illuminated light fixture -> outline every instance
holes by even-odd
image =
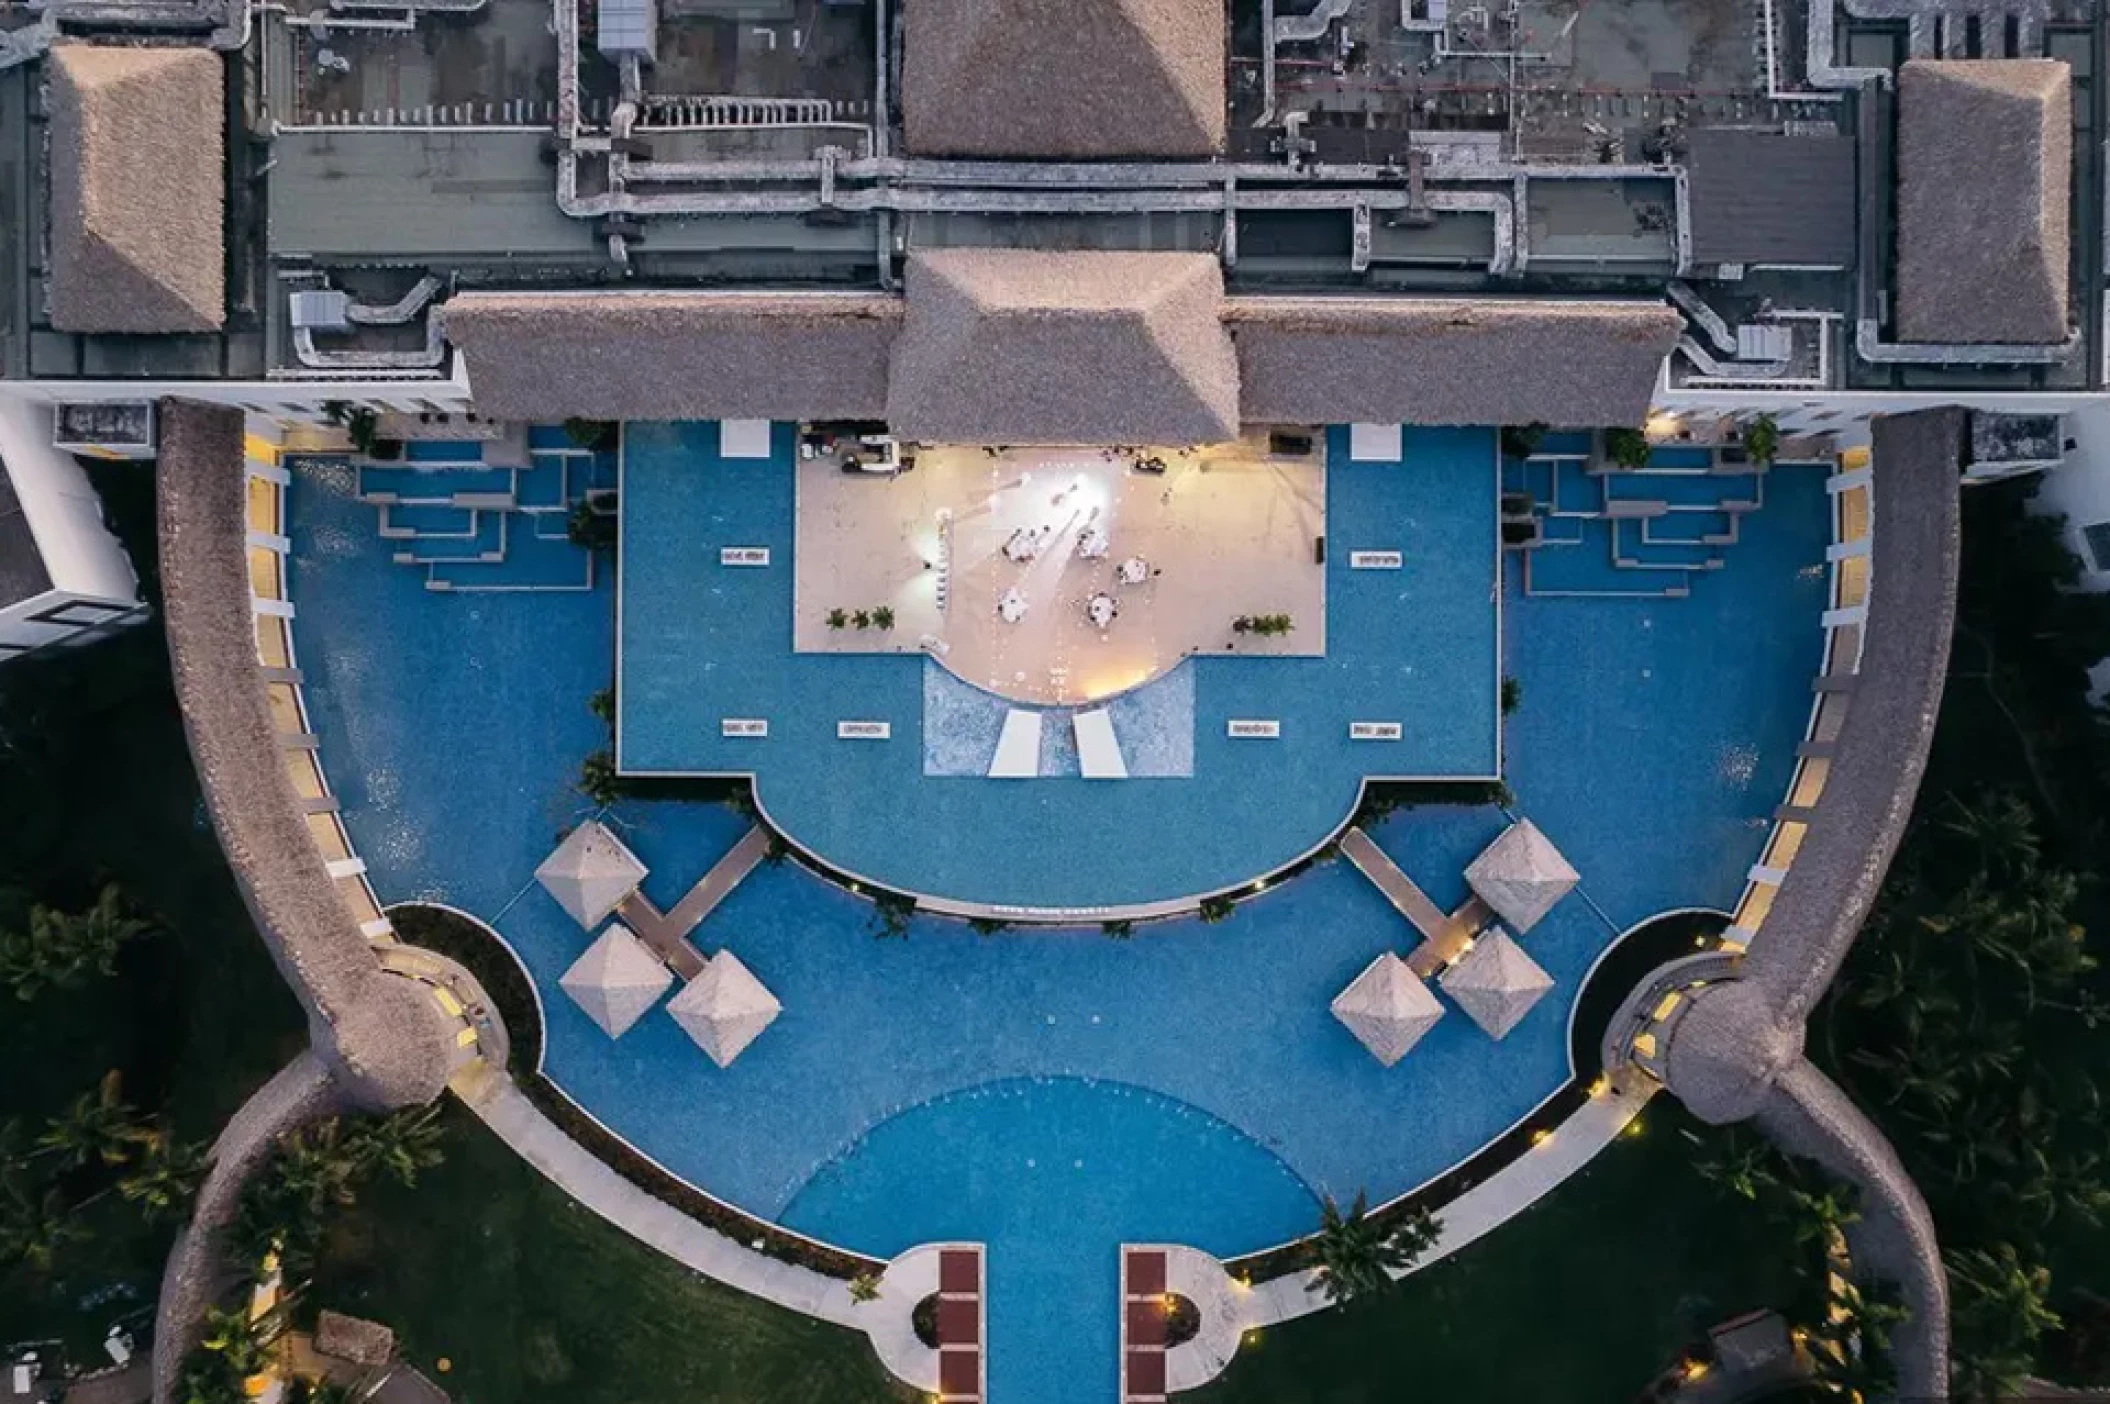
[[[1531,1143],[1534,1147],[1542,1146],[1551,1141],[1553,1134],[1549,1128],[1541,1128],[1533,1132]]]

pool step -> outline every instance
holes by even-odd
[[[410,467],[392,464],[361,463],[358,470],[359,497],[373,503],[409,503],[488,507],[509,504],[515,491],[514,470],[472,465]]]
[[[502,512],[471,512],[474,530],[462,536],[421,536],[399,542],[392,553],[392,560],[399,565],[425,566],[440,563],[484,563],[502,559],[506,549],[506,526]]]
[[[1731,546],[1737,542],[1741,514],[1717,511],[1688,510],[1671,512],[1641,521],[1641,539],[1647,543],[1698,543],[1714,546]]]
[[[502,559],[435,563],[427,573],[427,589],[466,592],[540,592],[585,591],[593,588],[595,576],[592,553],[564,541],[539,538],[527,526],[527,518],[516,516],[504,520],[508,526]]]
[[[424,539],[457,539],[475,536],[479,513],[475,509],[443,504],[397,504],[384,504],[379,507],[379,534],[385,540]]]
[[[1674,541],[1650,542],[1643,536],[1650,522],[1643,520],[1613,522],[1613,561],[1619,568],[1641,570],[1712,570],[1720,568],[1725,561],[1718,547],[1695,541]]]

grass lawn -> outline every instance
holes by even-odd
[[[1744,1311],[1785,1303],[1794,1277],[1789,1244],[1754,1206],[1730,1200],[1692,1168],[1705,1152],[1680,1132],[1693,1123],[1666,1098],[1658,1098],[1643,1115],[1644,1134],[1617,1142],[1579,1176],[1460,1256],[1413,1275],[1384,1298],[1273,1328],[1246,1346],[1214,1385],[1180,1398],[1188,1404],[1393,1404],[1405,1398],[1439,1401],[1569,1401],[1616,1404],[1633,1399],[1709,1326]]]
[[[0,902],[0,922],[18,921],[25,900],[84,907],[104,880],[115,882],[164,929],[127,949],[116,976],[23,1003],[0,991],[0,1121],[17,1120],[29,1134],[113,1068],[122,1073],[125,1099],[143,1111],[166,1116],[181,1139],[209,1138],[247,1095],[306,1042],[299,1010],[267,958],[206,821],[171,686],[164,635],[152,621],[86,650],[18,661],[0,670],[0,883],[21,896]],[[50,1276],[0,1270],[0,1341],[60,1337],[80,1360],[100,1361],[103,1332],[115,1317],[154,1300],[172,1227],[148,1228],[113,1194],[85,1211],[91,1241],[65,1249]],[[143,466],[121,465],[98,471],[116,523],[143,572],[151,572],[151,478]]]
[[[813,1320],[702,1279],[608,1226],[551,1185],[458,1106],[449,1104],[445,1163],[410,1189],[379,1185],[338,1218],[307,1302],[384,1320],[399,1329],[408,1358],[447,1388],[460,1404],[518,1404],[557,1399],[574,1404],[888,1404],[918,1396],[892,1383],[862,1334]]]

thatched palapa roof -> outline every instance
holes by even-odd
[[[1223,149],[1226,124],[1226,12],[1222,0],[909,0],[904,12],[901,100],[907,149],[916,155],[1025,158],[1202,157]]]
[[[675,980],[672,971],[626,926],[615,922],[561,976],[559,986],[605,1033],[618,1038],[652,1008]]]
[[[1203,254],[948,249],[914,254],[907,265],[907,321],[895,351],[886,418],[898,434],[928,441],[1018,443],[1200,443],[1235,438],[1239,422],[1237,367],[1220,319],[1222,284],[1218,261]]]
[[[590,819],[574,828],[537,868],[534,876],[552,898],[583,927],[594,929],[634,892],[649,870],[606,826]]]
[[[1330,1004],[1331,1013],[1386,1067],[1394,1066],[1442,1017],[1445,1009],[1404,960],[1392,952],[1379,955]]]
[[[1897,156],[1897,338],[1904,342],[2041,344],[2061,342],[2068,333],[2071,147],[2070,70],[2066,62],[2049,59],[1915,60],[1903,65],[1899,82]]]
[[[729,951],[722,950],[708,960],[704,970],[667,1004],[668,1011],[684,1031],[722,1068],[730,1065],[781,1013],[781,1002]]]
[[[1550,975],[1531,959],[1506,932],[1498,930],[1479,939],[1465,955],[1438,979],[1441,986],[1486,1033],[1498,1040],[1515,1027],[1555,985]]]
[[[1225,305],[1240,368],[1243,418],[1250,423],[1321,424],[1356,422],[1483,425],[1542,423],[1569,428],[1640,422],[1683,323],[1678,312],[1661,302],[1307,296],[1230,298]]]
[[[1466,867],[1465,876],[1472,890],[1512,928],[1523,933],[1536,924],[1578,883],[1579,875],[1545,835],[1527,818],[1511,825]]]
[[[103,47],[69,42],[51,50],[50,318],[58,330],[88,333],[176,333],[213,331],[224,323],[225,96],[222,59],[210,50]]]
[[[900,299],[877,293],[718,291],[673,293],[632,292],[464,293],[447,302],[441,312],[447,337],[463,354],[479,412],[489,417],[545,421],[566,417],[617,419],[764,418],[782,420],[879,417],[885,412],[888,353],[903,318]]]

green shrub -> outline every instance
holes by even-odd
[[[1216,924],[1226,919],[1232,914],[1234,907],[1233,901],[1229,896],[1217,895],[1205,898],[1200,902],[1197,913],[1199,920],[1206,924]]]
[[[1652,450],[1644,432],[1636,428],[1619,427],[1606,429],[1603,434],[1604,451],[1608,459],[1619,468],[1629,470],[1645,467]]]

